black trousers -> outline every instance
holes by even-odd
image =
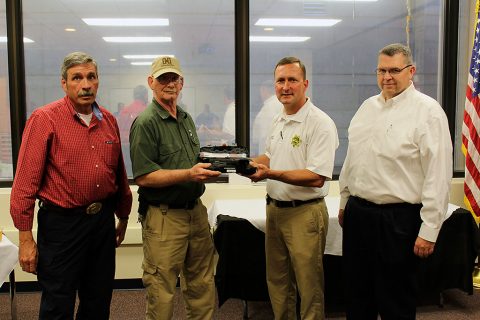
[[[420,213],[421,204],[397,204],[377,205],[363,199],[351,196],[348,201],[345,210],[343,233],[343,257],[345,273],[347,304],[347,319],[376,320],[378,314],[383,319],[415,319],[418,287],[416,276],[418,260],[413,251],[415,242],[421,223]]]
[[[39,319],[51,320],[58,319],[73,319],[76,295],[78,291],[79,305],[75,319],[109,319],[110,308],[115,270],[115,224],[113,203],[106,202],[98,214],[92,215],[75,213],[71,214],[48,211],[42,208],[38,212],[38,227],[37,242],[39,255],[37,271],[38,280],[42,290]]]

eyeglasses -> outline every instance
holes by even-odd
[[[382,76],[386,75],[387,72],[392,76],[400,74],[403,70],[407,68],[413,66],[410,64],[402,68],[397,68],[385,69],[379,68],[375,69],[376,74],[378,75],[382,75]]]
[[[172,82],[173,82],[176,84],[183,84],[183,78],[178,75],[179,74],[171,73],[165,73],[156,78],[162,85],[166,85]]]

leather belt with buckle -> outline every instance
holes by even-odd
[[[157,203],[159,202],[144,201],[150,205],[156,207],[161,207],[159,206],[164,205],[168,206],[169,209],[178,209],[191,210],[195,208],[195,207],[199,202],[198,198],[193,200],[182,203],[170,204]],[[142,201],[140,198],[140,203],[142,203]]]
[[[198,201],[197,199],[189,201],[188,201],[184,203],[176,204],[170,204],[167,206],[171,209],[178,209],[191,210],[197,205]]]
[[[302,205],[320,201],[324,198],[317,198],[306,200],[300,200],[282,201],[274,199],[267,195],[266,198],[267,205],[271,203],[277,207],[282,208],[293,207],[297,207]]]
[[[95,202],[86,207],[86,213],[88,214],[92,214],[90,215],[97,214],[102,208],[102,203],[100,202]]]
[[[47,211],[59,214],[83,214],[94,215],[100,212],[103,206],[102,202],[94,202],[87,206],[78,207],[72,208],[66,208],[55,205],[49,202],[44,200],[40,200],[39,204],[40,208],[44,209]]]

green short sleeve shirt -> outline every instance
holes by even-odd
[[[199,141],[194,123],[190,115],[177,105],[177,119],[174,118],[154,100],[148,106],[137,118],[131,126],[129,139],[133,173],[134,178],[162,169],[188,169],[197,163],[200,149]],[[205,190],[204,184],[196,182],[186,182],[162,188],[155,188],[139,187],[139,195],[149,202],[171,204],[179,204],[199,198]]]

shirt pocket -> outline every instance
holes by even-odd
[[[115,168],[116,167],[117,167],[120,155],[121,146],[119,142],[120,141],[111,140],[107,140],[103,143],[102,150],[102,155],[105,162],[107,166]]]
[[[161,144],[158,150],[159,154],[159,161],[162,166],[163,167],[167,169],[175,168],[181,160],[181,156],[182,152],[181,151],[182,147],[180,145],[174,144]]]

